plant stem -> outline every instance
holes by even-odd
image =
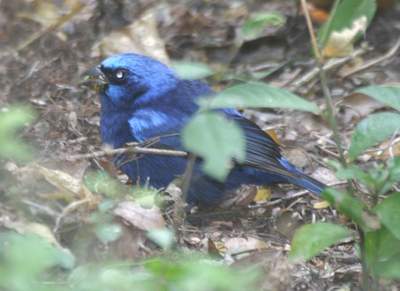
[[[306,20],[308,30],[310,35],[312,47],[314,54],[316,60],[318,64],[319,74],[322,89],[326,104],[327,110],[327,121],[329,125],[333,132],[334,141],[338,149],[340,161],[344,167],[347,165],[346,160],[344,156],[344,151],[342,146],[340,137],[335,116],[335,111],[328,85],[326,73],[323,68],[323,58],[319,48],[313,27],[310,15],[307,8],[307,4],[306,0],[301,0],[301,4]]]
[[[333,138],[338,150],[340,161],[343,167],[347,167],[347,162],[345,158],[335,114],[335,107],[333,103],[328,84],[326,73],[323,68],[323,58],[319,48],[309,13],[307,8],[307,4],[306,0],[301,0],[301,4],[306,20],[310,36],[315,58],[318,64],[319,74],[320,81],[326,105],[326,119],[333,133]],[[372,290],[377,284],[374,280],[370,280],[369,270],[366,258],[365,243],[365,234],[361,228],[357,225],[357,229],[360,239],[359,246],[360,244],[360,256],[362,268],[362,290]],[[351,195],[355,190],[350,181],[348,181],[347,188]],[[370,283],[373,284],[371,287]]]
[[[342,145],[340,136],[335,115],[335,109],[329,89],[327,80],[326,73],[323,68],[323,64],[319,62],[319,75],[323,92],[324,97],[326,104],[326,112],[327,116],[326,117],[327,121],[333,132],[333,138],[338,150],[339,155],[339,159],[342,165],[346,168],[347,164],[344,154],[343,146]]]

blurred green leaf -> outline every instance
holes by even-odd
[[[207,65],[203,63],[195,62],[180,61],[176,61],[172,63],[172,67],[180,78],[185,79],[200,79],[205,78],[214,74],[214,71]]]
[[[351,236],[351,232],[346,228],[342,226],[334,224],[328,223],[316,223],[314,224],[309,224],[301,226],[295,233],[292,242],[291,246],[291,250],[289,254],[289,258],[296,261],[299,260],[308,260],[322,251],[326,248],[347,237]]]
[[[268,27],[275,26],[281,26],[285,24],[286,18],[279,12],[258,12],[250,15],[250,16],[245,22],[241,28],[241,35],[243,39],[248,41],[256,39],[262,36],[263,31]]]
[[[164,228],[160,229],[156,229],[150,230],[147,234],[148,238],[165,250],[167,250],[171,249],[175,242],[175,237],[173,232],[167,228]]]
[[[331,10],[329,19],[320,29],[318,33],[318,41],[320,48],[324,47],[333,32],[338,32],[342,31],[347,28],[350,29],[355,21],[360,18],[364,16],[367,18],[367,23],[369,24],[373,18],[375,14],[376,10],[376,0],[337,0],[334,6]]]
[[[30,290],[56,290],[46,287],[44,283],[39,280],[39,276],[45,272],[50,268],[56,266],[62,266],[71,267],[74,263],[72,255],[68,259],[68,254],[55,247],[45,240],[35,235],[21,235],[9,232],[0,234],[0,289],[5,288],[4,290],[29,291]]]
[[[215,112],[200,112],[193,117],[183,130],[182,136],[184,147],[188,150],[204,159],[204,163],[203,167],[206,173],[218,180],[223,181],[231,169],[232,159],[242,163],[245,158],[245,140],[241,128],[233,122],[225,118],[222,114]]]
[[[255,290],[255,283],[260,274],[259,270],[255,268],[250,268],[243,270],[222,265],[214,261],[193,255],[180,258],[174,260],[162,258],[152,260],[146,263],[146,269],[152,273],[159,280],[164,282],[165,290],[171,290],[184,291],[188,290],[193,291],[216,290],[221,291],[240,291],[248,289]]]
[[[26,107],[13,107],[6,110],[0,111],[0,158],[9,158],[16,159],[20,161],[25,161],[31,158],[31,149],[21,140],[17,137],[17,133],[19,129],[26,125],[33,120],[34,115],[30,109]]]
[[[359,166],[352,164],[345,168],[340,166],[341,167],[337,169],[336,175],[338,179],[352,180],[353,179],[368,187],[369,189],[373,189],[375,184],[374,181],[370,175],[362,170]]]
[[[386,261],[382,262],[382,261],[377,262],[377,263],[374,267],[374,273],[380,276],[381,277],[389,279],[400,279],[400,254],[396,254],[398,255],[392,257]],[[397,245],[399,245],[400,241],[397,241]]]
[[[387,229],[391,231],[396,238],[400,240],[400,193],[393,193],[388,197],[378,204],[374,209],[380,219],[381,223],[386,226]]]
[[[119,290],[124,291],[133,290],[138,291],[163,290],[157,279],[148,272],[136,269],[132,270],[131,264],[122,263],[112,264],[103,263],[101,264],[93,264],[83,265],[76,268],[73,271],[69,276],[68,280],[69,290],[90,291],[100,291]]]
[[[97,224],[96,227],[95,231],[97,236],[101,242],[105,244],[116,240],[121,236],[122,232],[121,226],[117,224],[112,223],[108,223],[106,224]]]
[[[363,120],[357,125],[353,134],[349,151],[349,158],[352,160],[356,159],[358,155],[368,148],[374,145],[383,141],[388,138],[400,129],[400,114],[387,112],[373,114],[369,116]]]
[[[381,229],[371,232],[365,232],[365,258],[369,269],[372,274],[376,277],[380,276],[385,278],[396,279],[400,278],[400,247],[399,249],[400,241],[393,234],[393,233],[383,226]]]
[[[399,111],[400,111],[400,85],[383,85],[379,86],[375,85],[374,86],[370,86],[358,89],[354,92],[364,94],[376,100],[381,102],[386,105],[391,107]]]
[[[92,172],[86,175],[85,176],[85,183],[90,191],[103,194],[110,198],[114,198],[123,197],[132,192],[132,187],[123,184],[119,181],[117,179],[113,178],[103,171],[98,171],[96,172]]]
[[[322,197],[325,199],[333,206],[352,220],[365,231],[375,230],[380,227],[378,219],[368,212],[365,204],[360,200],[345,192],[339,191],[335,189],[331,188],[326,188],[322,193]]]
[[[301,98],[294,94],[284,89],[271,86],[257,82],[253,82],[251,83],[241,84],[226,89],[212,97],[206,97],[199,100],[200,105],[204,108],[277,108],[294,109],[312,112],[318,114],[320,109],[313,103]]]

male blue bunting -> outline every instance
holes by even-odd
[[[165,65],[151,58],[136,54],[119,54],[106,59],[91,73],[102,85],[100,90],[101,104],[101,137],[103,142],[115,148],[123,147],[127,142],[144,142],[150,139],[160,137],[156,147],[180,150],[184,150],[181,143],[180,134],[181,130],[198,109],[196,98],[214,93],[205,82],[180,79],[173,71]],[[263,131],[255,124],[233,109],[225,109],[221,111],[229,119],[233,120],[243,129],[246,140],[246,157],[245,162],[235,164],[224,183],[218,182],[201,171],[199,163],[195,165],[187,199],[187,203],[211,206],[218,204],[224,197],[224,193],[231,191],[243,184],[265,185],[275,183],[291,183],[307,189],[318,195],[326,186],[303,173],[282,156],[279,147],[270,136]],[[119,168],[129,176],[131,180],[142,184],[147,183],[157,188],[165,187],[175,178],[184,173],[187,162],[185,158],[180,157],[153,155],[140,155],[131,160],[126,157],[119,157],[114,160]]]

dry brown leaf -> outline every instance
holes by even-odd
[[[207,241],[207,248],[208,254],[215,256],[218,255],[224,254],[226,251],[225,245],[221,242],[217,241],[215,241],[209,238]]]
[[[270,130],[266,130],[266,132],[274,141],[275,142],[279,145],[283,145],[282,144],[275,130],[273,129],[268,129]]]
[[[314,209],[324,209],[329,207],[330,206],[329,202],[325,201],[320,201],[313,204],[313,206]]]
[[[119,217],[123,219],[133,226],[142,230],[149,231],[149,230],[158,229],[164,228],[166,224],[161,212],[159,208],[155,206],[151,208],[144,208],[139,204],[135,202],[131,201],[125,201],[118,204],[118,205],[114,210],[114,214]]]
[[[54,236],[51,230],[45,225],[37,223],[25,223],[18,221],[9,221],[4,223],[4,226],[10,229],[14,230],[20,234],[33,234],[37,235],[52,244],[58,247],[60,247],[59,243],[58,242]]]
[[[346,28],[340,31],[336,31],[332,32],[325,46],[322,51],[322,55],[327,58],[342,57],[350,55],[353,51],[353,45],[354,41],[359,33],[365,33],[368,23],[366,15],[359,18],[354,20],[350,28]]]
[[[259,187],[258,186],[256,195],[253,200],[255,202],[264,202],[270,199],[272,194],[271,192],[271,188],[265,187]]]
[[[393,141],[389,140],[388,141],[384,141],[378,148],[383,149],[372,153],[373,157],[380,160],[387,160],[393,157],[400,156],[400,139],[398,138]]]
[[[54,186],[63,193],[69,194],[73,200],[81,199],[79,200],[87,200],[91,208],[97,205],[99,201],[98,197],[95,196],[83,183],[81,179],[74,178],[74,177],[62,171],[45,168],[45,167],[36,164],[31,166],[33,170],[35,170],[45,178],[45,180]]]
[[[257,187],[253,185],[243,185],[231,193],[228,193],[231,195],[227,195],[226,199],[223,200],[219,206],[222,208],[227,209],[231,208],[234,206],[246,206],[252,202],[253,202],[257,194]]]
[[[334,172],[334,171],[324,167],[317,167],[313,172],[311,176],[317,180],[320,181],[325,184],[336,184],[339,182],[340,182],[337,178]]]
[[[321,24],[327,21],[329,17],[329,12],[323,6],[321,9],[321,5],[315,5],[312,3],[307,3],[307,9],[313,22],[320,24]]]
[[[138,19],[131,23],[131,24],[113,32],[106,36],[92,48],[92,56],[97,57],[101,56],[102,57],[119,53],[134,52],[150,56],[163,62],[168,64],[169,60],[166,53],[163,40],[160,37],[158,33],[155,17],[153,10],[149,10]]]
[[[375,111],[384,107],[385,105],[371,98],[366,95],[358,93],[354,93],[345,97],[341,105],[343,108],[343,114],[342,119],[344,123],[349,123],[362,118]]]
[[[250,237],[244,238],[239,237],[235,238],[228,238],[222,241],[224,246],[225,247],[217,248],[221,250],[225,250],[221,253],[224,253],[228,255],[234,255],[236,254],[250,252],[258,250],[266,249],[268,248],[268,244],[263,241],[256,238]]]
[[[2,225],[7,228],[15,231],[23,235],[29,234],[33,234],[38,236],[59,249],[71,255],[72,255],[69,249],[65,248],[58,242],[53,233],[48,226],[38,223],[26,223],[19,221],[9,221],[11,220],[6,221],[2,220]]]

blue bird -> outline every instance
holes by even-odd
[[[100,91],[101,103],[101,115],[100,130],[103,143],[108,144],[115,148],[119,148],[130,142],[137,142],[141,143],[158,137],[157,147],[179,150],[184,150],[179,134],[191,117],[199,109],[196,101],[197,97],[214,94],[211,89],[205,82],[180,79],[169,67],[153,59],[139,54],[127,53],[112,56],[106,59],[92,72],[92,76],[102,83]],[[270,136],[263,131],[254,123],[247,119],[234,109],[225,109],[221,111],[228,118],[235,121],[243,130],[246,138],[246,158],[244,163],[235,164],[224,183],[219,182],[203,173],[198,162],[195,166],[187,198],[188,203],[194,205],[211,206],[216,205],[224,198],[224,194],[237,188],[242,184],[265,185],[275,183],[290,183],[307,189],[318,195],[323,189],[325,185],[303,173],[282,156],[279,147]],[[153,155],[138,155],[133,159],[123,155],[113,159],[118,167],[129,176],[132,181],[141,184],[147,183],[156,188],[166,187],[172,180],[184,173],[187,162],[185,158],[180,157]]]

